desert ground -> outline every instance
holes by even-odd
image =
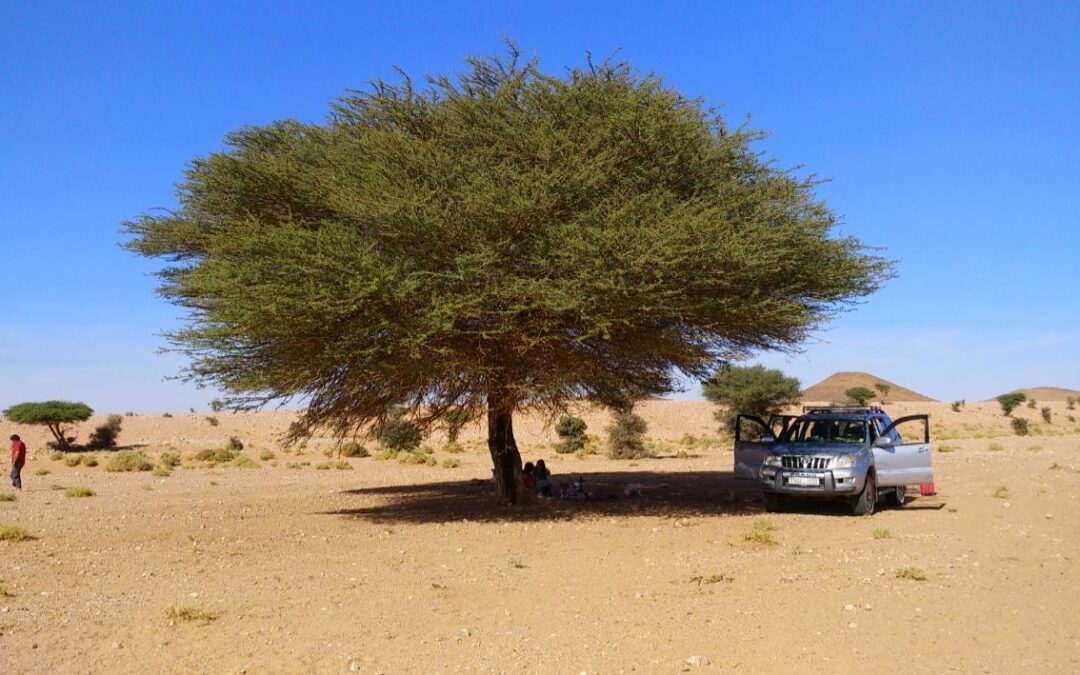
[[[957,413],[945,402],[884,405],[893,416],[922,411],[932,415],[937,496],[909,496],[908,504],[866,517],[846,516],[839,507],[808,505],[796,513],[764,514],[754,486],[732,478],[730,440],[719,436],[709,403],[695,401],[649,401],[641,407],[657,457],[633,461],[555,454],[552,427],[540,418],[523,418],[515,424],[525,460],[544,457],[558,480],[576,480],[611,499],[596,501],[541,500],[520,508],[498,508],[491,495],[490,464],[477,427],[463,433],[464,453],[446,453],[439,433],[428,440],[438,465],[323,456],[334,444],[317,438],[301,449],[283,449],[277,439],[293,418],[291,411],[124,416],[120,445],[138,447],[159,464],[162,453],[180,453],[182,462],[172,471],[107,472],[105,451],[93,468],[50,458],[45,430],[4,424],[4,436],[20,432],[31,450],[22,492],[0,504],[0,524],[24,527],[33,539],[0,543],[0,673],[358,673],[507,672],[582,673],[941,671],[968,672],[1080,672],[1080,428],[1063,402],[1052,402],[1052,424],[1024,406],[1013,414],[1031,419],[1032,436],[1017,437],[995,403],[969,403]],[[194,453],[223,445],[233,435],[243,442],[247,466],[198,462]],[[606,415],[588,410],[589,433],[602,437]],[[103,418],[99,416],[75,429],[81,442]],[[94,491],[90,497],[64,496],[74,486]],[[629,487],[639,488],[640,497],[614,498]]]

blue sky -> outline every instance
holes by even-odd
[[[508,34],[550,71],[619,49],[622,57],[685,92],[722,106],[727,117],[772,133],[760,147],[782,166],[800,165],[830,180],[820,192],[844,219],[843,228],[899,260],[899,277],[859,307],[839,317],[795,355],[763,354],[758,360],[812,383],[837,370],[865,370],[940,399],[985,398],[1017,386],[1080,384],[1080,2],[768,2],[738,3],[540,2],[183,2],[0,2],[0,253],[4,258],[0,313],[0,408],[24,400],[71,398],[109,412],[203,409],[215,393],[165,379],[181,371],[179,356],[158,354],[162,332],[178,325],[178,311],[154,296],[153,264],[120,250],[120,222],[153,208],[174,206],[173,189],[188,161],[217,149],[228,130],[284,118],[321,121],[332,99],[400,67],[415,75],[457,71],[466,55],[494,53]]]

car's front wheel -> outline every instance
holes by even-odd
[[[876,479],[872,471],[867,474],[863,491],[858,495],[851,498],[851,510],[853,515],[870,515],[874,513],[876,507],[877,493]]]

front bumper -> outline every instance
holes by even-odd
[[[848,496],[862,493],[865,481],[865,473],[859,472],[852,468],[843,469],[813,470],[782,468],[765,466],[761,468],[760,476],[762,489],[767,492],[814,497],[827,497]]]

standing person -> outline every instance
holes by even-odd
[[[543,459],[539,459],[535,466],[533,474],[535,478],[536,489],[544,496],[552,496],[552,486],[551,473],[547,468]]]
[[[16,434],[9,437],[12,442],[11,451],[11,461],[12,467],[10,476],[14,489],[22,490],[21,476],[21,472],[26,460],[26,447],[17,434]]]

